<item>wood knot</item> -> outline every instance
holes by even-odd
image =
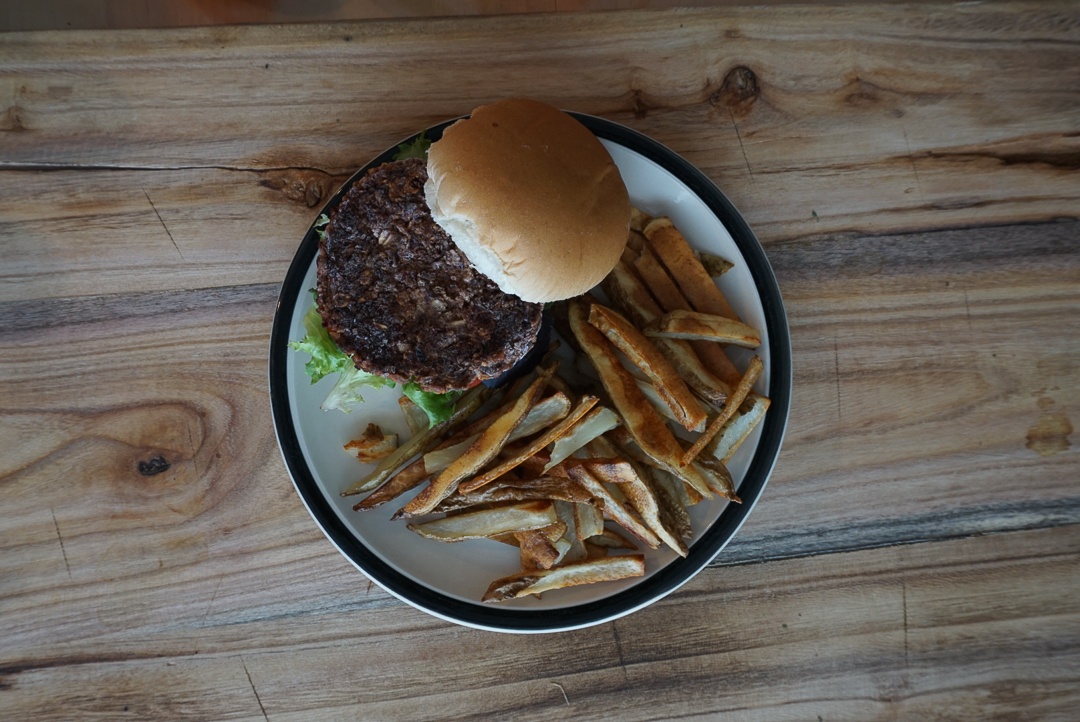
[[[755,74],[751,69],[745,66],[737,66],[729,71],[722,82],[721,87],[710,96],[709,102],[713,105],[725,105],[733,114],[743,114],[747,112],[760,95],[760,87]]]
[[[294,171],[278,176],[266,178],[259,181],[260,185],[268,189],[281,192],[287,199],[303,204],[309,208],[314,208],[321,202],[327,192],[327,184],[324,174],[316,171]]]
[[[141,475],[146,476],[151,476],[156,475],[168,470],[171,464],[162,456],[157,456],[147,460],[142,460],[138,462],[138,470]]]

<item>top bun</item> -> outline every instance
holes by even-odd
[[[599,283],[614,268],[626,243],[631,210],[627,191],[614,161],[595,135],[572,117],[554,107],[532,100],[512,99],[476,108],[470,118],[455,122],[429,150],[425,196],[434,220],[445,229],[473,265],[505,291],[529,302],[548,302],[580,295]]]

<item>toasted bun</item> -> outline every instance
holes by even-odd
[[[435,221],[443,227],[478,270],[492,279],[502,290],[530,302],[554,301],[582,294],[600,282],[616,264],[626,242],[631,211],[627,191],[612,158],[593,133],[566,113],[540,102],[516,98],[477,108],[470,117],[451,125],[429,151],[425,196]]]

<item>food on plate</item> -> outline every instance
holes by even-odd
[[[424,199],[424,185],[428,178],[426,161],[417,157],[381,164],[354,184],[330,214],[318,255],[317,307],[330,336],[361,370],[403,384],[414,382],[423,390],[438,393],[463,389],[507,371],[534,346],[540,326],[542,307],[501,291],[491,280],[476,270],[447,234],[432,218]]]
[[[616,164],[595,135],[571,116],[549,105],[532,100],[512,99],[476,108],[469,118],[453,123],[429,149],[427,198],[434,220],[446,229],[471,262],[504,291],[531,302],[549,302],[580,295],[599,283],[613,267],[625,246],[631,213],[630,199]]]
[[[646,572],[644,548],[686,558],[693,542],[692,504],[741,503],[727,463],[768,411],[769,399],[754,392],[765,367],[755,355],[741,371],[725,346],[757,347],[762,333],[739,319],[711,276],[731,267],[725,260],[695,252],[669,218],[633,209],[616,165],[594,134],[564,112],[535,101],[511,100],[481,107],[446,129],[439,140],[402,145],[398,158],[374,168],[355,182],[317,227],[320,234],[315,303],[303,321],[307,336],[292,347],[312,355],[305,368],[314,381],[335,372],[340,375],[323,408],[348,409],[364,387],[392,384],[402,389],[401,412],[411,435],[401,441],[372,424],[345,448],[375,466],[341,493],[365,495],[352,508],[365,513],[399,499],[392,517],[432,543],[483,539],[515,547],[521,571],[494,581],[478,599],[496,603],[574,586],[641,577]],[[539,339],[543,304],[551,302],[562,338],[552,343]],[[500,383],[512,368],[517,379]],[[521,368],[526,355],[538,362]]]
[[[722,316],[690,311],[681,311],[677,310],[666,314],[645,328],[645,336],[710,341],[748,348],[757,348],[761,341],[757,330],[741,322]]]
[[[495,602],[577,585],[642,576],[645,572],[644,557],[639,554],[612,556],[579,562],[545,570],[526,570],[514,575],[497,580],[492,583],[481,600],[485,602]]]
[[[384,434],[382,430],[377,424],[369,423],[361,436],[348,442],[344,445],[345,449],[353,452],[361,463],[373,463],[386,457],[398,447],[398,434]]]
[[[742,322],[693,309],[650,247],[651,239],[630,233],[625,251],[601,284],[621,314],[588,292],[560,304],[564,331],[579,363],[586,359],[587,379],[565,370],[550,352],[542,365],[508,388],[472,390],[461,399],[451,421],[420,431],[347,492],[372,491],[353,509],[366,512],[421,486],[421,490],[392,517],[409,519],[408,528],[427,539],[449,542],[483,538],[518,547],[521,572],[492,582],[481,601],[496,602],[583,584],[630,578],[644,573],[644,556],[622,550],[669,548],[677,556],[687,557],[694,532],[688,507],[710,498],[741,503],[726,463],[763,417],[770,401],[753,390],[765,370],[760,356],[752,356],[731,387],[712,376],[687,340],[648,336],[691,321],[711,329],[736,329],[739,334],[697,334],[698,343],[713,345],[729,364],[723,345],[753,337],[760,344],[760,333]],[[652,230],[674,228],[668,220],[636,212],[634,218]],[[416,414],[406,402],[402,414]]]
[[[618,259],[629,227],[631,210],[626,189],[615,163],[595,135],[566,113],[537,101],[514,99],[483,106],[445,130],[441,139],[431,144],[421,137],[416,143],[402,146],[395,160],[378,165],[355,182],[320,225],[315,306],[304,322],[307,336],[291,346],[313,356],[306,369],[314,382],[333,372],[340,376],[323,408],[350,409],[367,386],[397,385],[436,424],[450,417],[457,395],[478,383],[500,379],[526,359],[541,337],[542,304],[580,294],[601,280]]]

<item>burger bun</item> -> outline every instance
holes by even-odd
[[[533,303],[555,301],[583,294],[599,282],[614,268],[626,243],[631,211],[626,187],[611,156],[593,133],[565,112],[536,100],[510,99],[477,108],[470,117],[452,124],[429,150],[425,198],[434,218],[479,271],[493,280],[501,290]]]

